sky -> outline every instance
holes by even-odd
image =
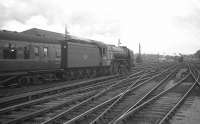
[[[142,49],[142,53],[149,53],[169,55],[173,55],[181,53],[184,54],[192,54],[200,49],[200,0],[0,0],[0,29],[3,30],[19,31],[19,32],[33,28],[37,28],[62,33],[64,32],[66,24],[68,30],[71,35],[102,41],[109,44],[113,44],[117,45],[119,39],[123,45],[128,47],[136,53],[138,52],[138,45],[140,42]]]

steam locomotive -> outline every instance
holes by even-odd
[[[109,45],[101,42],[87,39],[83,39],[71,36],[70,35],[70,39],[64,40],[64,39],[59,41],[48,37],[35,36],[19,33],[7,31],[0,31],[0,85],[3,86],[12,85],[13,83],[19,85],[27,85],[33,83],[50,80],[54,80],[58,79],[69,80],[94,77],[99,76],[120,73],[127,73],[133,65],[134,58],[131,50],[126,47],[117,47],[113,45]]]

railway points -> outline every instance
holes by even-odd
[[[41,115],[42,113],[47,112],[47,108],[45,111],[45,109],[37,112],[33,112],[24,116],[17,116],[13,117],[11,112],[12,110],[14,114],[15,113],[15,115],[21,115],[15,112],[15,109],[19,111],[19,113],[21,109],[22,113],[23,113],[23,108],[26,107],[28,108],[24,110],[25,111],[29,111],[28,107],[30,110],[34,110],[30,108],[35,108],[33,107],[29,107],[27,106],[33,105],[37,106],[37,104],[42,104],[40,103],[45,101],[40,99],[45,99],[46,98],[42,98],[37,100],[30,101],[26,103],[22,103],[20,106],[20,104],[15,106],[8,107],[4,109],[2,109],[1,114],[2,115],[4,114],[2,113],[7,113],[7,115],[1,117],[5,117],[3,118],[7,117],[5,116],[9,117],[9,115],[14,118],[12,119],[9,120],[14,120],[9,122],[11,123],[18,122],[22,122],[26,120],[27,121],[32,118],[33,121],[34,116],[37,121],[37,115]],[[118,83],[116,83],[110,86],[110,89],[108,88],[105,89],[110,92],[110,93],[114,95],[112,95],[106,98],[108,98],[114,96],[116,94],[120,93],[123,89],[125,90],[127,86],[129,86],[131,82],[130,81],[131,80],[138,80],[141,75],[143,72],[143,79],[141,77],[141,80],[145,80],[149,79],[148,78],[149,75],[150,77],[156,74],[158,74],[158,72],[149,72],[144,75],[144,71],[132,71],[134,72],[127,77],[129,78],[126,78],[122,79],[122,81]],[[56,107],[61,107],[64,103],[58,103],[57,106],[56,105],[52,107],[52,106],[48,108],[49,111],[53,109],[56,109]],[[104,89],[102,93],[102,91],[96,94],[96,99],[98,98],[98,94],[101,96],[103,96]],[[14,117],[16,117],[19,119],[17,119]],[[117,80],[117,78],[114,79]],[[110,80],[115,80],[113,79],[112,79]],[[104,84],[106,84],[105,81]],[[99,90],[101,90],[100,87]],[[96,93],[98,91],[97,89]],[[95,97],[93,95],[94,99]],[[84,89],[83,86],[82,88]],[[46,99],[48,100],[47,97]],[[89,91],[91,91],[90,89]],[[58,94],[57,96],[59,96]],[[91,99],[92,97],[91,98],[88,99]],[[101,101],[100,103],[102,103]],[[65,104],[67,104],[66,102]],[[77,102],[76,104],[78,104]],[[129,83],[128,81],[129,80]],[[64,96],[64,93],[63,94]],[[105,93],[104,94],[105,96]],[[20,107],[21,106],[23,107]]]
[[[116,121],[114,123],[120,124],[127,123],[127,124],[132,122],[137,123],[148,123],[150,124],[157,123],[161,124],[165,122],[164,121],[171,113],[183,99],[187,98],[186,97],[192,90],[196,85],[196,83],[194,79],[191,83],[189,80],[186,80],[192,75],[189,73],[183,78],[179,81],[173,86],[163,91],[149,100],[148,100],[142,104],[133,109],[124,115]]]

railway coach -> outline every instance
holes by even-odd
[[[58,41],[54,39],[38,36],[34,36],[18,33],[6,31],[0,31],[0,85],[12,85],[12,83],[19,85],[25,85],[33,83],[59,79],[70,80],[76,79],[93,77],[110,74],[123,73],[128,71],[132,65],[133,61],[133,55],[132,51],[125,47],[117,47],[112,45],[108,45],[101,42],[92,40],[76,38],[73,37],[68,40],[64,40]]]

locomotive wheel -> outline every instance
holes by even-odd
[[[75,75],[73,76],[75,76],[75,80],[80,79],[81,79],[81,74],[80,70],[76,70],[78,71],[75,71]]]
[[[34,75],[36,76],[32,76],[33,84],[42,84],[41,76],[39,75]]]
[[[81,79],[85,78],[85,75],[84,70],[79,70],[79,79]]]
[[[93,71],[94,70],[90,69],[88,74],[89,78],[93,78]]]
[[[112,75],[113,73],[113,65],[111,65],[108,70],[110,72],[108,73]]]
[[[88,78],[88,74],[86,69],[84,69],[82,73],[83,73],[83,79],[87,79]]]
[[[101,76],[102,74],[102,69],[100,67],[97,71],[97,76]]]
[[[90,70],[88,69],[86,69],[86,78],[90,78]]]
[[[97,72],[96,69],[93,69],[92,72],[92,78],[95,78],[97,76]]]
[[[70,76],[69,72],[64,72],[62,75],[62,79],[65,80],[70,80],[69,76],[70,78]]]
[[[105,75],[105,71],[104,68],[101,68],[100,71],[100,76],[104,76]]]
[[[106,75],[110,75],[110,71],[107,67],[106,69],[105,67]]]
[[[18,83],[20,86],[24,86],[29,85],[31,81],[29,77],[27,76],[22,76],[24,77],[21,77],[18,79]]]
[[[119,73],[122,74],[127,74],[128,72],[127,67],[124,65],[120,65],[119,68]]]
[[[119,73],[119,64],[118,63],[114,63],[113,72],[113,74],[115,74]]]
[[[69,79],[72,80],[76,79],[75,78],[75,75],[73,71],[70,71]]]
[[[55,73],[51,73],[53,74],[49,74],[49,80],[54,81],[58,80]]]
[[[118,73],[121,74],[122,74],[123,70],[123,67],[119,66],[118,69]]]
[[[55,72],[56,79],[61,80],[63,75],[62,74],[61,72],[57,72],[56,74]]]

